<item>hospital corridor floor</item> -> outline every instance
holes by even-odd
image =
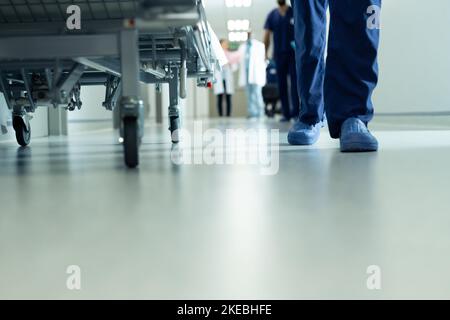
[[[381,147],[379,153],[341,154],[338,142],[330,139],[325,128],[318,144],[313,147],[293,147],[286,144],[287,127],[274,121],[250,122],[243,120],[205,120],[203,128],[216,128],[224,134],[228,128],[280,129],[279,141],[267,143],[278,147],[278,170],[265,175],[257,164],[180,163],[174,160],[181,150],[171,147],[166,126],[149,125],[141,148],[141,164],[137,170],[127,170],[123,164],[122,146],[116,142],[110,129],[76,133],[64,138],[35,138],[29,148],[19,148],[12,142],[0,142],[0,298],[52,299],[333,299],[450,298],[450,169],[450,120],[384,117],[379,116],[371,128],[379,139]],[[78,266],[81,271],[81,290],[68,290],[68,266]],[[381,287],[371,291],[368,284],[370,266],[377,266],[381,272]],[[196,144],[179,148],[196,152]],[[186,128],[194,128],[196,123],[186,122]]]

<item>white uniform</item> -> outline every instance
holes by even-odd
[[[267,65],[265,59],[265,45],[261,42],[257,40],[252,39],[251,42],[250,59],[248,69],[248,78],[247,75],[246,59],[241,59],[240,71],[239,82],[239,86],[244,87],[248,84],[255,85],[262,87],[266,85],[266,71]],[[247,45],[245,42],[240,48],[241,57],[245,57]]]
[[[216,73],[216,82],[214,85],[214,91],[216,95],[224,94],[231,95],[235,94],[235,87],[234,74],[238,69],[239,64],[241,60],[241,54],[239,51],[237,52],[224,51],[227,61],[227,63],[223,66],[221,71]]]
[[[249,40],[240,47],[240,51],[243,58],[241,61],[239,83],[241,87],[245,87],[247,98],[248,116],[251,118],[257,118],[261,116],[264,105],[262,94],[262,88],[266,83],[266,72],[265,51],[265,47],[262,42],[255,40]]]
[[[235,71],[233,67],[228,64],[223,67],[221,71],[216,73],[216,82],[214,85],[214,92],[216,95],[223,94],[233,95],[235,92],[234,74],[232,73]]]
[[[4,95],[0,93],[0,135],[2,134],[6,134],[7,132],[7,121],[10,113],[7,107],[6,100],[5,102]]]

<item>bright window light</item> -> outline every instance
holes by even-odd
[[[231,42],[244,42],[248,40],[248,32],[229,32],[228,39]]]
[[[227,25],[228,31],[232,32],[233,31],[249,31],[250,27],[250,21],[247,19],[243,19],[245,20],[229,20],[227,21]]]
[[[235,20],[228,20],[227,25],[229,31],[234,31],[236,29],[236,25]]]
[[[246,19],[247,20],[241,20],[242,31],[243,30],[244,30],[248,31],[250,28],[250,21]]]
[[[236,7],[234,8],[250,7],[252,4],[252,0],[225,0],[225,3],[226,7],[231,8]]]

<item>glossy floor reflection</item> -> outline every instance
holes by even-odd
[[[248,123],[243,120],[209,121],[204,125],[216,128],[263,127],[280,129],[280,170],[275,176],[265,176],[253,165],[174,165],[171,160],[171,150],[165,126],[149,127],[142,148],[141,167],[133,172],[122,165],[122,147],[114,142],[112,131],[104,130],[77,134],[67,138],[35,139],[30,148],[21,149],[8,142],[0,142],[0,298],[89,298],[227,299],[375,298],[450,298],[450,202],[448,198],[450,183],[450,126],[441,123],[424,127],[411,122],[385,121],[381,119],[372,126],[381,144],[381,152],[368,154],[340,154],[337,141],[330,140],[325,130],[317,147],[290,147],[285,143],[287,127],[272,122]],[[366,268],[376,264],[382,269],[382,291],[369,291],[366,286]],[[69,291],[66,287],[66,269],[70,265],[81,266],[82,291]]]

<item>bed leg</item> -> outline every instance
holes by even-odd
[[[120,116],[122,121],[123,131],[123,141],[126,165],[131,168],[136,168],[139,164],[139,147],[143,136],[144,128],[143,102],[140,98],[139,77],[140,70],[139,65],[138,36],[138,31],[135,29],[126,29],[121,32],[120,37],[120,52],[122,80],[122,97],[120,101]]]
[[[25,147],[29,145],[31,140],[31,127],[28,116],[25,111],[23,107],[14,107],[13,110],[12,117],[13,127],[15,131],[15,134],[17,142],[20,146]]]
[[[174,77],[170,80],[169,85],[169,97],[170,103],[168,111],[169,113],[169,131],[170,129],[172,143],[176,144],[180,142],[180,133],[181,125],[180,121],[179,100],[179,83],[178,74],[179,74],[178,70],[173,70]]]

